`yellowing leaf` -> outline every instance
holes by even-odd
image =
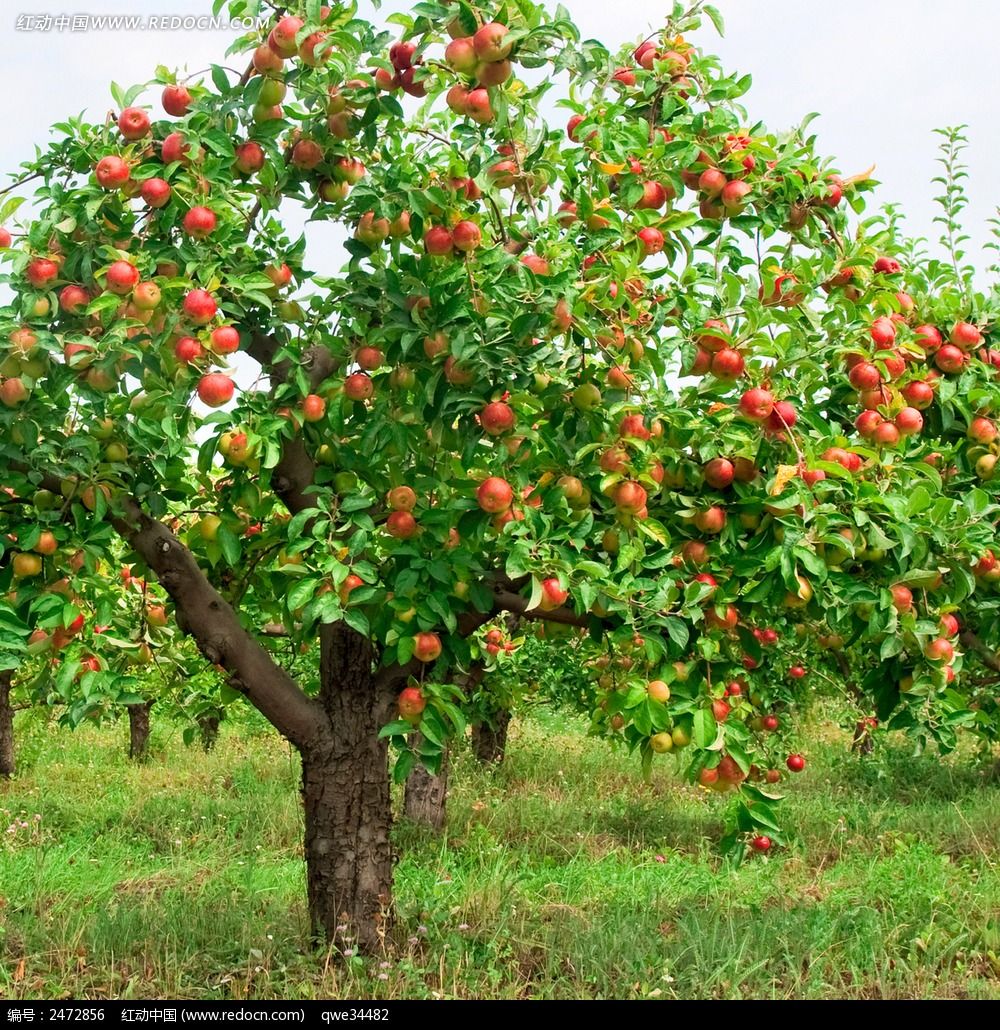
[[[779,465],[776,474],[774,482],[770,490],[770,495],[775,496],[780,495],[784,490],[790,481],[798,475],[799,469],[798,465]]]

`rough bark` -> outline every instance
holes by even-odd
[[[217,741],[221,720],[219,713],[204,713],[197,718],[202,748],[207,752],[213,750]]]
[[[311,745],[302,749],[306,863],[309,912],[314,935],[326,941],[372,953],[380,948],[391,919],[391,895],[393,856],[390,841],[391,815],[387,742],[378,738],[380,728],[388,719],[394,692],[376,687],[372,671],[374,653],[370,642],[340,622],[321,630],[321,686],[319,700],[329,718],[329,732],[321,734]]]
[[[144,761],[148,756],[148,743],[150,732],[150,711],[154,701],[150,700],[144,703],[127,705],[129,724],[129,758],[135,761]]]
[[[423,765],[415,765],[406,779],[404,797],[404,809],[406,817],[437,832],[443,830],[446,820],[446,804],[448,784],[449,753],[447,747],[443,752],[439,771],[437,775],[428,772]],[[417,748],[421,741],[420,735],[416,734],[412,743]]]
[[[511,712],[505,709],[498,709],[493,715],[491,721],[481,723],[473,727],[472,734],[472,744],[473,752],[478,760],[484,764],[501,764],[505,756],[508,729],[511,718]]]
[[[12,672],[8,670],[0,671],[0,777],[9,777],[14,775],[15,767],[13,717],[13,709],[10,702],[10,694],[12,683]]]

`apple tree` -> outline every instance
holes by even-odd
[[[219,64],[202,83],[157,70],[157,111],[144,104],[150,85],[112,89],[115,109],[99,122],[70,117],[6,192],[34,191],[34,213],[0,237],[13,299],[0,312],[0,441],[6,498],[0,505],[2,624],[36,632],[60,578],[78,595],[121,558],[164,593],[177,631],[301,753],[309,914],[318,935],[378,948],[391,921],[389,741],[402,779],[419,759],[433,769],[449,735],[462,730],[484,627],[507,614],[570,628],[604,655],[593,698],[595,720],[644,756],[681,749],[682,770],[707,786],[738,793],[736,831],[746,836],[776,826],[768,784],[747,780],[754,765],[805,766],[766,720],[798,700],[768,673],[769,632],[800,633],[843,656],[855,689],[888,716],[948,745],[958,725],[996,725],[965,665],[996,662],[996,493],[982,459],[996,454],[997,356],[990,344],[994,301],[914,255],[891,217],[859,221],[869,176],[840,176],[818,156],[805,126],[779,136],[752,122],[738,103],[749,85],[687,39],[711,7],[676,8],[663,32],[617,51],[580,37],[564,11],[530,4],[419,3],[384,31],[357,17],[354,6],[306,0],[232,47],[250,60],[242,76]],[[346,230],[344,266],[316,250],[326,221]],[[258,13],[254,0],[232,0],[231,14]],[[56,548],[39,553],[36,534],[51,533]],[[232,368],[254,381],[238,390]]]

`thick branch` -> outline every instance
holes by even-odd
[[[974,652],[986,666],[996,672],[1000,672],[1000,655],[983,642],[972,630],[966,629],[961,632],[960,641],[966,649]]]

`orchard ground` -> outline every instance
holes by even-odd
[[[182,746],[180,727],[155,718],[152,760],[139,767],[125,759],[124,726],[67,732],[20,715],[20,774],[0,790],[0,998],[106,997],[218,999],[344,997],[634,998],[834,997],[1000,998],[1000,784],[968,758],[911,757],[903,739],[881,738],[873,758],[850,755],[847,736],[819,717],[808,728],[809,775],[797,778],[783,808],[792,846],[736,867],[723,863],[713,849],[724,801],[671,777],[672,760],[657,760],[651,786],[643,783],[635,766],[584,734],[585,725],[540,712],[515,724],[505,766],[485,772],[464,752],[454,764],[448,835],[440,839],[402,821],[397,827],[399,946],[382,957],[318,962],[306,950],[298,760],[277,737],[252,721],[228,725],[211,755]],[[29,825],[9,835],[5,812]]]

